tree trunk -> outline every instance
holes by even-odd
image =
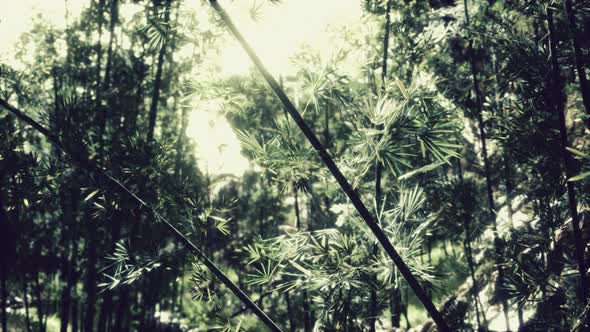
[[[180,288],[179,305],[179,312],[182,314],[184,306],[183,308],[184,301],[183,303],[184,285],[184,280],[185,268],[183,264],[182,269],[180,284]]]
[[[331,143],[330,134],[329,122],[330,114],[330,102],[328,101],[325,106],[324,109],[324,127],[323,131],[324,139],[324,144],[328,150],[330,147],[330,141]]]
[[[37,299],[37,315],[39,330],[39,332],[44,332],[46,331],[44,321],[43,302],[42,295],[42,291],[40,280],[39,271],[36,271],[35,278],[36,287],[35,291]]]
[[[392,0],[388,0],[386,6],[386,16],[383,43],[382,71],[381,76],[381,91],[379,91],[384,99],[386,92],[387,69],[388,61],[388,53],[390,33],[390,13],[392,4]],[[376,321],[379,314],[378,311],[378,303],[376,287],[377,287],[377,279],[375,275],[371,277],[372,284],[370,288],[370,306],[369,329],[370,332],[376,332]],[[382,190],[381,186],[382,174],[382,166],[380,161],[376,159],[374,172],[375,180],[375,198],[377,213],[381,210],[382,200]],[[371,258],[375,258],[378,253],[378,246],[374,243],[371,247]],[[377,129],[382,130],[383,126],[379,125]],[[382,139],[379,134],[376,139]],[[394,313],[392,313],[392,321],[393,317]]]
[[[109,40],[107,54],[107,60],[104,80],[101,85],[100,76],[100,65],[98,68],[99,70],[97,84],[98,90],[102,89],[106,91],[110,88],[110,79],[112,68],[112,63],[113,43],[115,36],[114,30],[118,19],[118,0],[111,0],[110,8]],[[100,93],[97,93],[97,104],[99,107],[99,149],[98,154],[102,159],[105,155],[104,147],[105,149],[104,136],[106,131],[108,115],[107,113],[108,105],[106,107],[102,107],[101,102]]]
[[[405,288],[405,295],[402,302],[402,300],[400,297],[400,301],[402,304],[404,317],[405,317],[406,324],[406,328],[409,329],[411,328],[411,324],[408,315],[408,305],[409,299],[408,294],[408,290],[409,289]]]
[[[343,329],[341,329],[345,332],[349,331],[348,319],[349,307],[349,302],[348,298],[343,301],[345,301],[343,307],[343,313],[342,317],[343,325],[342,323]]]
[[[330,115],[330,108],[331,104],[330,101],[327,101],[324,110],[324,128],[323,132],[324,138],[324,144],[327,149],[330,149],[331,145],[331,139],[329,123]],[[327,194],[323,196],[324,207],[325,206],[326,215],[328,215],[330,210],[330,200]],[[329,184],[330,183],[326,182],[326,193],[328,192]],[[285,111],[285,114],[288,120],[288,115]]]
[[[86,226],[86,235],[85,237],[87,241],[86,251],[87,261],[86,269],[85,288],[87,294],[86,301],[86,306],[84,318],[84,325],[83,332],[92,332],[94,324],[95,309],[97,298],[97,270],[96,265],[98,262],[98,236],[97,238],[98,229],[96,221],[91,221]],[[90,219],[85,220],[91,219],[89,211],[83,214]]]
[[[490,164],[488,156],[485,126],[483,119],[483,97],[479,87],[478,74],[475,62],[475,57],[473,51],[473,41],[470,37],[468,48],[473,85],[476,102],[476,114],[479,127],[479,134],[482,147],[482,157],[484,164],[484,169],[486,181],[486,186],[489,214],[492,221],[494,240],[496,266],[498,273],[498,286],[500,290],[502,303],[506,325],[506,330],[510,331],[508,312],[508,303],[503,291],[504,278],[502,244],[498,232],[496,218],[496,208],[494,203]],[[467,0],[464,0],[464,4],[466,27],[470,26]]]
[[[304,332],[312,332],[312,320],[308,301],[308,297],[307,290],[303,290],[302,299],[303,314]],[[298,191],[294,182],[293,187],[294,197],[294,201],[295,207],[294,207],[296,218],[296,226],[299,231],[303,231],[302,227],[300,214],[299,207],[298,195]]]
[[[98,332],[110,331],[111,315],[114,305],[112,297],[113,297],[113,290],[110,290],[103,293],[103,300],[100,309],[98,324]],[[109,225],[108,233],[111,239],[110,244],[108,247],[109,252],[113,252],[115,245],[118,241],[120,236],[121,226],[120,220],[126,220],[127,217],[130,217],[124,212],[120,213],[122,214],[117,214],[113,219]],[[126,285],[122,287],[127,287]]]
[[[2,332],[8,332],[7,319],[8,291],[7,287],[8,269],[9,266],[13,265],[10,259],[14,256],[13,247],[14,239],[11,225],[12,223],[7,216],[7,212],[5,209],[5,204],[10,207],[9,198],[4,196],[5,183],[4,182],[6,175],[4,169],[0,169],[0,249],[0,299]]]
[[[157,112],[158,104],[160,97],[160,91],[162,83],[162,77],[163,65],[165,58],[167,43],[168,41],[165,36],[159,51],[156,74],[149,115],[149,119],[147,137],[147,142],[152,142],[154,137],[155,126],[157,117]],[[171,0],[167,0],[166,3],[164,17],[164,23],[168,24],[170,20]]]
[[[400,287],[395,287],[390,295],[390,299],[389,302],[391,315],[390,320],[391,318],[391,324],[392,328],[399,328],[401,323],[401,315],[403,307]]]
[[[19,265],[21,277],[21,283],[23,295],[23,301],[25,312],[25,327],[27,332],[31,332],[31,323],[29,310],[28,287],[27,273],[29,257],[28,252],[28,243],[21,246],[19,251],[17,251],[18,255],[18,259],[20,259]],[[14,215],[13,220],[18,224],[24,223],[26,221],[20,218],[22,214],[19,204],[15,204]],[[3,203],[2,192],[0,192],[0,224],[4,223],[5,213],[3,209]],[[19,196],[19,190],[13,190],[13,202],[19,202],[22,200]],[[13,173],[12,184],[16,189],[18,185],[17,179],[17,175]],[[0,174],[0,182],[2,179],[4,175]],[[5,235],[9,233],[4,229]],[[0,264],[5,264],[8,262],[0,262]],[[1,240],[4,242],[9,242],[4,239]],[[7,255],[10,253],[6,252],[4,253]]]
[[[503,159],[504,161],[504,176],[506,191],[506,203],[507,207],[509,224],[511,228],[514,228],[513,215],[514,213],[512,205],[513,187],[511,179],[510,164],[511,163],[510,158],[510,148],[506,146]]]
[[[352,298],[352,289],[349,289],[347,295],[345,302],[344,309],[344,331],[350,331],[354,329],[353,323],[352,321],[353,317],[351,316],[354,316],[350,314],[350,306]]]
[[[97,70],[95,74],[96,75],[95,79],[96,85],[96,101],[100,101],[100,84],[102,56],[102,46],[101,41],[104,22],[104,17],[103,13],[105,4],[105,0],[98,0],[98,5],[97,9],[98,13],[98,31],[97,54]]]
[[[95,222],[91,222],[87,227],[87,256],[88,260],[87,265],[87,272],[85,284],[86,293],[87,293],[84,325],[83,332],[92,332],[94,328],[94,323],[95,309],[97,298],[97,271],[96,267],[97,261],[97,230]],[[89,212],[84,214],[89,217]]]
[[[72,300],[71,318],[72,328],[71,327],[71,332],[78,332],[78,322],[79,324],[78,315],[78,308],[79,302],[77,296],[75,296]]]
[[[504,181],[506,192],[506,203],[510,228],[513,229],[513,212],[512,203],[513,187],[511,179],[510,159],[511,153],[510,145],[506,144],[504,147],[504,153],[502,159],[504,163]],[[505,122],[509,115],[509,113],[504,110],[502,99],[499,95],[500,91],[500,72],[495,51],[492,47],[493,63],[495,82],[495,101],[502,116]],[[508,103],[509,109],[511,105],[510,100]]]
[[[565,0],[564,2],[565,10],[568,20],[569,33],[572,44],[575,66],[579,81],[579,85],[581,92],[585,110],[588,117],[585,122],[587,127],[590,128],[590,85],[587,79],[584,67],[583,53],[581,49],[576,21],[575,13],[573,9],[573,0]]]
[[[145,46],[142,46],[143,50],[141,54],[134,67],[134,71],[137,76],[136,88],[134,101],[134,105],[125,116],[123,126],[125,135],[130,136],[135,134],[137,129],[137,118],[139,114],[143,112],[144,108],[144,93],[143,82],[146,76],[145,60]]]
[[[97,292],[96,287],[97,242],[98,240],[96,234],[98,230],[96,223],[90,223],[87,227],[86,235],[87,243],[87,247],[86,251],[87,257],[87,269],[85,284],[85,289],[87,294],[83,328],[83,332],[93,332],[95,309]],[[99,4],[98,8],[99,14],[99,38],[97,44],[97,67],[95,80],[96,88],[95,107],[98,114],[99,129],[98,136],[99,147],[98,156],[101,164],[103,162],[104,154],[104,127],[103,123],[106,123],[106,110],[103,110],[102,101],[101,67],[102,57],[102,45],[101,41],[102,35],[102,29],[104,22],[104,12],[105,0],[99,0]],[[89,212],[85,212],[85,216],[89,216]]]
[[[95,76],[95,82],[96,86],[95,93],[95,110],[97,114],[100,129],[103,121],[103,112],[101,103],[102,97],[101,75],[102,69],[102,55],[103,53],[101,40],[102,40],[103,27],[104,23],[104,13],[105,0],[98,0],[98,30],[97,53],[97,64]],[[99,148],[99,156],[102,156],[103,142],[103,132],[99,130],[98,136]]]
[[[284,295],[286,303],[287,309],[287,314],[289,322],[289,329],[291,332],[295,332],[296,330],[296,325],[292,311],[292,307],[290,299],[290,294],[287,292],[285,292],[285,295]]]
[[[63,281],[63,289],[62,287],[59,315],[61,324],[60,325],[60,332],[67,332],[70,315],[71,291],[72,284],[70,282],[71,278],[70,274],[70,251],[72,250],[70,240],[72,228],[74,227],[74,213],[75,213],[71,195],[72,188],[70,188],[69,179],[66,179],[60,191],[60,200],[62,212],[61,229],[61,246],[63,251],[61,261],[61,273]]]
[[[62,238],[61,242],[64,249],[62,260],[61,272],[64,284],[61,295],[60,314],[60,319],[61,323],[60,332],[67,332],[67,328],[69,323],[72,295],[75,285],[75,267],[77,256],[77,244],[75,231],[76,225],[76,217],[78,201],[78,197],[77,190],[69,183],[71,179],[66,179],[61,189],[60,200],[62,211]]]
[[[482,331],[482,324],[480,319],[479,298],[479,285],[475,276],[475,265],[473,259],[471,243],[471,233],[470,226],[471,220],[467,213],[463,212],[463,223],[465,236],[464,247],[466,257],[473,286],[473,295],[475,306],[478,331]],[[458,173],[460,184],[463,188],[464,183],[463,172],[462,173],[461,161],[462,160],[458,159]],[[485,314],[486,313],[482,312],[483,320],[486,321]]]
[[[131,324],[133,320],[139,319],[138,317],[131,308],[132,308],[134,304],[137,308],[139,296],[139,292],[136,288],[132,293],[129,293],[128,303],[129,302],[130,303],[130,307],[131,307],[127,314],[129,315],[123,320],[123,326],[122,331],[127,332],[131,330]]]
[[[31,332],[31,323],[29,310],[28,291],[27,278],[26,273],[24,270],[22,273],[22,279],[23,299],[25,311],[25,322],[26,330],[27,332]]]
[[[566,128],[564,111],[565,97],[563,93],[563,84],[561,80],[561,73],[558,62],[557,55],[557,43],[553,17],[553,11],[549,5],[547,8],[547,17],[549,32],[549,39],[551,55],[552,75],[552,101],[559,118],[558,128],[559,128],[562,151],[562,155],[565,168],[565,173],[567,180],[575,175],[575,168],[572,157],[567,149],[568,145],[567,128]],[[579,295],[583,303],[586,303],[588,296],[588,279],[585,272],[587,268],[584,259],[584,252],[585,244],[581,236],[579,220],[577,209],[577,203],[575,191],[575,186],[573,182],[568,181],[566,182],[568,201],[573,231],[575,250],[575,255],[581,279]]]
[[[76,287],[77,280],[75,271],[77,259],[77,255],[74,251],[74,256],[72,260],[69,280],[68,282],[70,286],[69,287],[71,291],[71,299],[70,314],[72,318],[71,325],[72,323],[72,327],[71,331],[73,332],[78,330],[77,322],[76,318],[78,314],[78,300],[77,296]],[[77,241],[74,241],[74,248],[77,248]]]
[[[0,270],[1,286],[1,295],[2,317],[2,328],[3,332],[8,332],[7,321],[7,288],[6,284],[7,278],[7,265],[5,264],[1,264]],[[4,208],[0,206],[0,209]]]
[[[137,304],[139,311],[138,320],[139,318],[139,331],[143,331],[147,329],[149,324],[148,320],[149,314],[149,309],[148,311],[149,304],[147,303],[150,299],[150,295],[149,295],[151,287],[149,287],[149,278],[144,277],[141,282],[140,286],[141,290],[140,297],[138,296],[137,300]]]
[[[295,227],[296,227],[298,231],[303,231],[302,228],[300,214],[298,198],[298,190],[296,187],[295,183],[293,184],[294,204],[294,209],[296,220],[296,222]]]
[[[110,14],[109,35],[109,39],[107,53],[107,61],[105,71],[105,75],[102,87],[104,90],[108,90],[110,88],[110,84],[112,68],[112,60],[113,46],[115,35],[115,28],[117,24],[118,20],[118,0],[111,0],[110,7]]]
[[[104,294],[99,314],[98,325],[97,332],[104,332],[110,330],[110,322],[111,314],[113,307],[112,294],[109,290],[107,295],[107,293]]]
[[[128,286],[123,286],[119,291],[118,307],[117,308],[113,327],[113,331],[122,331],[123,327],[123,323],[129,310],[128,306],[129,296]]]
[[[304,331],[307,332],[311,332],[313,328],[312,319],[312,315],[309,303],[309,298],[307,290],[303,290],[303,309],[304,317],[303,315],[304,323]]]

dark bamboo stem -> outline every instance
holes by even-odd
[[[500,290],[503,294],[504,281],[504,277],[502,245],[498,231],[496,218],[497,214],[493,196],[493,190],[491,180],[491,168],[488,156],[485,126],[483,119],[483,97],[479,85],[477,68],[475,62],[475,56],[473,50],[473,41],[470,37],[468,48],[475,98],[476,115],[479,126],[479,131],[482,148],[482,158],[484,163],[484,167],[488,205],[490,217],[492,221],[492,225],[493,229],[496,266],[498,273],[498,278]],[[502,303],[506,326],[506,330],[510,331],[508,311],[508,302],[502,294]],[[467,0],[464,0],[465,21],[468,28],[470,25]]]
[[[215,11],[219,14],[221,18],[252,60],[282,104],[284,108],[294,120],[320,157],[324,163],[357,210],[362,218],[375,235],[400,272],[404,277],[418,298],[422,303],[437,325],[440,331],[449,331],[446,323],[440,313],[434,305],[432,301],[393,246],[381,228],[376,222],[372,215],[361,200],[358,194],[349,183],[319,140],[304,120],[301,115],[274,78],[264,66],[256,54],[238,30],[231,19],[216,0],[210,0],[209,2]]]
[[[261,319],[266,326],[272,331],[281,331],[281,329],[234,283],[194,244],[165,218],[161,215],[152,207],[145,202],[118,180],[109,174],[91,161],[74,154],[68,153],[64,146],[56,136],[37,122],[4,100],[0,98],[0,105],[12,113],[20,120],[30,125],[48,139],[55,147],[63,152],[70,157],[72,162],[81,169],[92,172],[102,177],[106,182],[110,183],[136,201],[152,215],[157,220],[165,225],[175,237],[201,259],[205,266],[243,302],[245,306]]]
[[[168,42],[167,37],[165,37],[159,51],[158,58],[156,74],[154,86],[150,108],[149,117],[147,137],[147,142],[152,142],[154,137],[155,126],[157,117],[158,104],[160,97],[162,81],[162,75],[164,59]],[[171,4],[171,0],[167,0],[165,8],[164,20],[168,25],[170,18]]]
[[[479,285],[476,278],[475,273],[475,265],[472,252],[471,241],[470,218],[468,214],[463,211],[462,213],[463,219],[463,225],[465,234],[464,249],[469,269],[470,275],[473,285],[472,287],[474,300],[476,313],[476,319],[478,328],[478,332],[482,330],[482,323],[480,319],[479,298]],[[458,159],[457,166],[459,181],[462,188],[464,185],[464,180],[462,168],[460,159]],[[482,313],[484,322],[486,321],[485,312],[482,305]]]
[[[557,57],[557,44],[553,16],[553,9],[547,7],[547,20],[549,32],[549,39],[551,55],[552,75],[552,101],[559,118],[559,129],[562,148],[562,156],[565,168],[566,178],[568,179],[575,175],[573,160],[571,154],[567,151],[568,143],[567,130],[565,122],[564,98],[561,84],[561,77],[559,65]],[[575,258],[578,265],[581,281],[581,288],[579,294],[583,302],[586,303],[588,296],[588,279],[586,275],[587,268],[584,259],[584,251],[585,245],[581,235],[578,212],[577,211],[577,202],[574,183],[567,180],[566,184],[569,208],[570,212],[574,239],[575,251]]]
[[[383,99],[387,91],[386,90],[387,70],[390,27],[391,22],[390,17],[390,13],[392,4],[392,0],[388,0],[386,6],[386,18],[383,41],[382,73],[381,74],[381,93]],[[381,211],[382,199],[382,165],[378,158],[375,161],[374,175],[375,177],[375,202],[377,211]],[[370,309],[369,332],[376,332],[376,320],[378,313],[378,309],[376,285],[371,285],[370,298]],[[378,252],[378,248],[376,245],[372,245],[371,252],[371,256],[375,257]],[[378,129],[382,130],[384,125],[378,125]],[[376,284],[376,279],[373,275],[372,281]],[[377,135],[377,140],[381,140],[381,135]]]
[[[568,20],[568,28],[572,45],[575,65],[579,81],[579,85],[586,114],[588,117],[585,122],[587,127],[590,128],[590,88],[584,67],[583,53],[581,49],[578,32],[576,25],[576,19],[572,0],[565,0],[564,3],[565,10]]]
[[[1,322],[2,320],[2,330],[3,332],[7,332],[8,331],[7,324],[7,299],[8,295],[7,288],[7,267],[4,263],[0,268],[1,282],[1,293],[2,317]]]

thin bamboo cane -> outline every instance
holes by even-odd
[[[299,112],[271,74],[270,74],[254,51],[241,34],[229,16],[216,0],[208,1],[252,60],[282,104],[284,108],[290,115],[316,151],[324,163],[357,210],[362,218],[374,234],[407,282],[433,319],[440,331],[449,331],[449,330],[442,316],[433,303],[431,299],[399,255],[381,228],[375,221],[372,215],[362,201],[359,196],[342,173],[324,147],[313,132],[306,123]]]
[[[77,155],[68,152],[57,136],[56,136],[36,121],[2,99],[0,99],[0,105],[12,113],[20,120],[28,124],[43,135],[57,148],[69,157],[74,164],[81,169],[92,172],[102,177],[123,192],[131,197],[152,214],[155,219],[165,225],[177,239],[190,249],[193,253],[201,259],[205,266],[243,302],[245,306],[258,316],[269,329],[274,332],[280,332],[282,331],[272,319],[268,316],[234,283],[194,244],[165,218],[118,180],[94,163]]]

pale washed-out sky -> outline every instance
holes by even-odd
[[[220,1],[244,35],[251,44],[273,75],[287,75],[292,73],[293,67],[289,59],[294,55],[303,44],[307,44],[328,58],[335,47],[327,30],[328,26],[339,26],[358,22],[361,15],[361,0],[284,0],[278,4],[271,4],[266,0],[237,0],[235,1]],[[250,167],[249,162],[241,155],[239,143],[228,122],[221,116],[215,112],[215,105],[198,103],[191,112],[187,135],[197,143],[196,155],[202,168],[213,174],[229,173],[239,176]],[[32,17],[40,15],[59,29],[65,27],[66,5],[71,20],[77,17],[83,9],[89,5],[90,0],[0,0],[0,8],[4,8],[0,15],[0,62],[11,63],[14,58],[14,45],[20,35],[30,29]],[[246,74],[251,66],[250,60],[235,41],[231,40],[222,46],[219,60],[224,76]],[[259,19],[255,21],[251,18],[250,9],[260,4]]]

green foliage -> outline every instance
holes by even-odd
[[[573,47],[581,48],[583,68],[588,46],[588,0],[575,1],[576,26],[569,26],[563,1],[468,1],[469,26],[462,1],[391,1],[388,58],[382,59],[387,1],[358,1],[364,12],[357,24],[331,28],[336,46],[330,55],[303,45],[292,58],[293,70],[278,79],[306,121],[375,216],[397,251],[456,331],[502,327],[501,306],[507,300],[512,325],[523,312],[522,330],[584,330],[589,308],[582,294],[571,208],[572,191],[577,201],[583,253],[587,257],[590,163],[586,109],[583,102]],[[364,331],[376,317],[378,329],[420,329],[431,323],[401,275],[325,168],[314,150],[256,72],[225,78],[218,63],[226,29],[204,1],[195,6],[186,2],[160,0],[141,3],[107,0],[93,2],[61,29],[36,16],[17,44],[14,64],[0,63],[0,96],[46,126],[71,155],[97,163],[183,233],[284,329],[299,330],[309,323],[318,331]],[[62,151],[0,109],[0,241],[10,307],[29,306],[32,328],[76,322],[78,330],[155,330],[156,321],[188,329],[230,331],[261,331],[264,327],[182,243],[176,242],[160,219],[86,169],[74,167]],[[186,132],[192,109],[211,109],[225,116],[254,167],[240,177],[204,173],[193,154],[194,148],[210,142],[191,142]],[[254,23],[267,20],[268,0],[248,2],[248,14]],[[557,54],[550,52],[547,30],[548,8],[554,14]],[[11,308],[10,321],[26,329],[20,310]],[[558,56],[559,83],[551,75],[551,55]],[[479,106],[473,92],[474,72],[484,102]],[[565,132],[560,133],[558,106],[565,108]],[[155,130],[149,134],[150,105],[155,105]],[[497,261],[501,261],[505,280],[499,281]],[[487,155],[482,154],[482,132],[486,134]],[[569,166],[561,162],[567,152],[573,159]],[[273,6],[289,6],[271,0]]]

